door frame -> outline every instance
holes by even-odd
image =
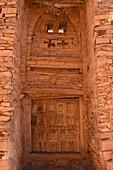
[[[83,157],[84,153],[84,145],[83,128],[83,97],[82,95],[66,96],[68,97],[64,96],[56,96],[52,97],[46,96],[48,97],[42,97],[42,98],[40,97],[34,98],[27,94],[24,98],[22,102],[23,112],[22,128],[23,130],[23,140],[24,142],[23,151],[25,155],[31,155],[33,156],[34,154],[36,158],[36,155],[40,157],[40,156],[45,154],[48,155],[48,153],[32,153],[32,129],[31,120],[32,102],[33,100],[46,99],[50,98],[54,99],[57,98],[55,99],[59,98],[57,99],[64,98],[74,98],[78,97],[79,99],[79,106],[80,122],[80,151],[79,155],[80,155]],[[65,153],[64,156],[69,155],[71,155],[79,157],[78,154],[74,153],[70,154],[72,153]],[[63,156],[64,155],[62,153],[55,153],[60,156],[61,155]],[[51,153],[52,155],[54,154],[52,153]]]

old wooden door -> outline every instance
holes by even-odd
[[[79,101],[78,97],[73,99],[53,99],[37,100],[32,102],[32,122],[31,120],[32,126],[32,148],[33,152],[61,153],[62,152],[79,152],[80,150],[80,128],[79,107]]]

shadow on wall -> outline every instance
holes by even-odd
[[[80,161],[74,160],[73,162],[73,160],[66,165],[64,164],[66,163],[62,164],[57,162],[57,160],[53,161],[51,163],[49,162],[44,162],[43,165],[36,165],[35,163],[35,166],[33,162],[33,165],[31,161],[30,163],[30,161],[25,164],[24,165],[22,168],[22,170],[96,170],[96,169],[92,167],[91,162],[86,162],[86,160],[84,161]]]

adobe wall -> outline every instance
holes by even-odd
[[[23,4],[22,1],[16,1],[5,0],[1,0],[0,3],[0,170],[7,170],[11,169],[16,170],[19,168],[20,164],[22,150],[21,135],[21,115],[20,98],[19,100],[21,90],[19,72],[20,74],[20,52],[21,24],[22,8]]]

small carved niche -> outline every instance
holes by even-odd
[[[50,23],[48,24],[47,25],[47,32],[49,33],[53,33],[54,32],[53,29],[53,25],[54,24]]]
[[[61,33],[62,34],[66,32],[66,26],[67,26],[66,22],[60,22],[59,25],[59,29],[58,33]]]

